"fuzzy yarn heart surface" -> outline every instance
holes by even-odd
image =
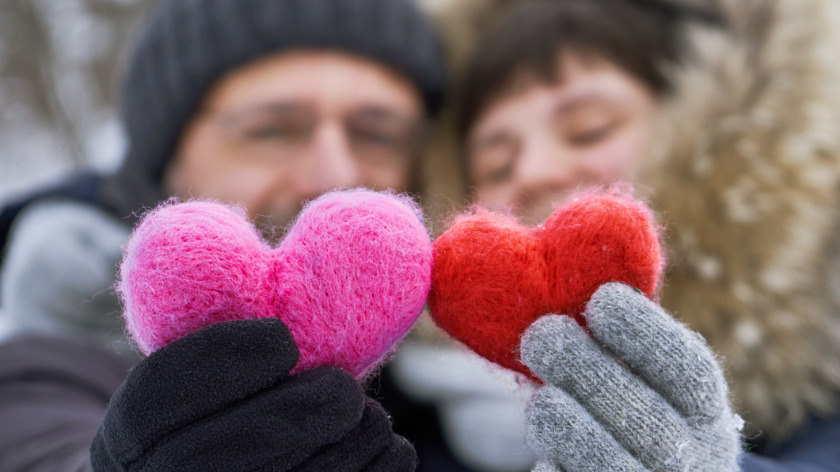
[[[139,348],[147,354],[195,330],[220,321],[274,317],[286,322],[301,353],[295,372],[322,365],[339,366],[359,378],[369,373],[408,331],[423,308],[429,290],[432,265],[432,246],[418,206],[408,197],[363,190],[332,192],[309,203],[278,247],[271,249],[248,220],[243,209],[217,203],[196,201],[163,205],[147,214],[135,230],[126,247],[117,288],[123,300],[127,328]]]
[[[622,282],[635,287],[651,298],[658,287],[664,264],[659,237],[652,213],[643,203],[634,200],[627,189],[613,188],[583,191],[555,210],[543,225],[531,228],[522,226],[512,218],[477,209],[456,219],[453,225],[433,243],[434,264],[429,302],[432,317],[437,325],[480,355],[500,365],[538,380],[519,360],[519,344],[523,331],[541,316],[551,313],[573,316],[581,325],[586,325],[581,315],[588,300],[600,285],[610,282]]]

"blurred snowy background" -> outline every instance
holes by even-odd
[[[138,31],[141,22],[158,0],[0,0],[0,205],[14,195],[78,169],[89,166],[107,172],[119,164],[125,144],[116,115],[117,88],[126,51]],[[444,6],[448,0],[420,0],[430,12]]]
[[[14,194],[82,167],[89,166],[104,170],[112,169],[119,163],[124,143],[114,110],[123,49],[155,0],[0,0],[0,202]]]

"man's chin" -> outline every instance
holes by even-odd
[[[292,211],[276,212],[268,215],[264,214],[258,214],[253,220],[256,227],[265,240],[274,245],[278,244],[285,236],[288,231],[291,227],[295,219],[302,208],[298,207]]]

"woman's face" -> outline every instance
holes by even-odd
[[[534,81],[517,84],[514,91],[494,101],[476,121],[468,136],[468,172],[479,203],[493,210],[510,210],[524,222],[533,224],[541,222],[576,188],[583,185],[605,183],[617,180],[632,181],[641,168],[647,151],[659,105],[653,92],[635,78],[609,62],[597,60],[581,60],[572,55],[566,55],[561,58],[562,79],[553,84]]]

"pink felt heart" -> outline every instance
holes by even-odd
[[[186,334],[213,323],[230,320],[275,317],[284,321],[292,332],[301,354],[295,372],[326,364],[341,367],[359,378],[369,372],[410,328],[421,311],[429,290],[432,263],[431,244],[418,207],[407,197],[361,190],[328,193],[308,205],[277,249],[267,246],[242,210],[215,203],[197,201],[163,206],[149,213],[134,232],[126,248],[118,288],[123,300],[128,330],[142,351],[149,353]]]

